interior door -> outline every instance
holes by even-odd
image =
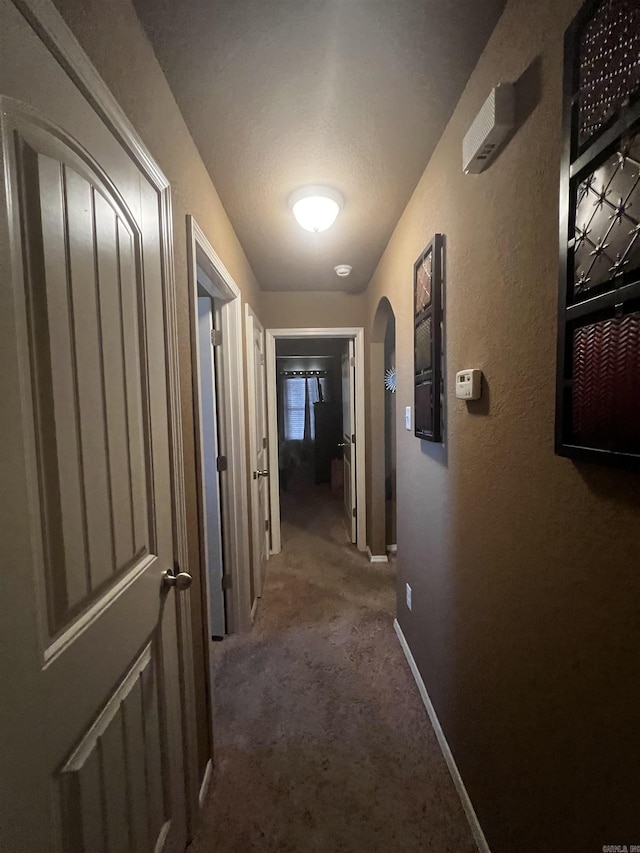
[[[206,568],[209,632],[212,638],[222,638],[226,631],[225,605],[223,586],[223,573],[224,569],[222,539],[220,472],[217,465],[219,455],[215,355],[212,336],[214,327],[212,299],[207,296],[198,298],[198,319],[201,453],[204,508],[204,544]]]
[[[344,502],[345,518],[351,541],[355,544],[357,537],[357,528],[355,442],[355,346],[353,340],[349,340],[347,352],[342,356],[342,376],[343,436],[342,440],[344,472]]]
[[[249,378],[250,385],[249,392],[251,398],[249,410],[251,436],[250,441],[250,450],[253,464],[252,481],[253,571],[255,596],[260,596],[263,589],[269,552],[269,484],[266,400],[265,381],[266,377],[264,353],[264,330],[255,315],[248,308],[247,315],[248,322],[247,331],[251,348]]]
[[[67,853],[74,851],[184,851],[186,836],[175,596],[190,576],[175,578],[160,229],[162,225],[158,193],[10,1],[0,0],[1,175],[0,180],[0,400],[0,444],[4,458],[0,496],[0,541],[3,589],[0,605],[0,680],[4,684],[0,728],[0,850]]]

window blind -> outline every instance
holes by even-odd
[[[326,395],[326,378],[286,377],[283,382],[284,440],[302,440],[306,438],[315,439],[314,403],[319,401],[318,386],[319,380],[324,395]],[[305,424],[308,418],[308,429],[305,431]]]

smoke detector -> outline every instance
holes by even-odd
[[[339,277],[346,277],[350,274],[352,270],[352,266],[345,264],[340,264],[336,266],[335,265],[334,269],[336,273]]]
[[[513,83],[503,83],[494,88],[470,127],[463,140],[463,171],[467,174],[478,174],[488,167],[498,153],[499,147],[514,127],[515,121],[515,92]]]

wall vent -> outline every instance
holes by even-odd
[[[479,112],[463,140],[463,171],[467,174],[477,174],[485,170],[498,153],[501,144],[513,128],[515,121],[515,95],[513,83],[503,83],[494,88]]]

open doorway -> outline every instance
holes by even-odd
[[[278,439],[278,460],[281,510],[283,493],[312,493],[319,499],[328,494],[342,497],[344,480],[343,469],[343,428],[342,361],[347,357],[348,341],[344,339],[319,338],[297,339],[280,338],[276,342],[276,383]]]
[[[384,340],[384,356],[385,416],[384,420],[385,430],[384,440],[385,446],[385,522],[386,548],[388,555],[397,553],[396,500],[396,364],[395,318],[392,311],[388,317]]]
[[[267,330],[266,338],[271,516],[271,553],[279,553],[281,546],[281,508],[288,506],[287,497],[297,492],[307,503],[313,494],[337,501],[343,509],[349,539],[361,550],[366,549],[364,451],[364,379],[361,366],[363,362],[363,329],[295,329]]]

